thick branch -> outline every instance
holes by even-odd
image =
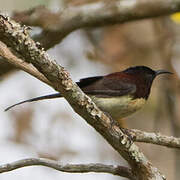
[[[158,145],[165,146],[172,148],[180,148],[180,138],[176,138],[172,136],[171,137],[169,136],[162,135],[159,133],[150,133],[142,131],[135,129],[126,129],[127,132],[130,136],[131,134],[132,139],[137,142],[141,142],[150,143]],[[12,53],[3,42],[0,41],[0,56],[5,57],[9,63],[10,62],[13,65],[27,72],[47,84],[51,85],[51,83],[35,68],[30,64],[25,62],[21,59],[18,58],[14,55]]]
[[[42,7],[38,7],[34,9],[20,13],[16,13],[14,17],[17,20],[27,25],[34,26],[39,26],[43,28],[44,32],[37,36],[36,36],[35,40],[41,42],[44,48],[47,49],[57,44],[66,36],[73,31],[81,28],[94,27],[98,27],[110,25],[123,23],[131,21],[138,20],[166,15],[180,11],[180,0],[147,0],[116,0],[111,2],[107,1],[102,1],[74,7],[69,7],[58,13],[54,13]]]
[[[8,18],[1,15],[0,18],[0,40],[13,49],[17,53],[21,55],[25,60],[33,64],[52,84],[53,88],[60,92],[66,99],[71,105],[74,110],[80,115],[92,126],[111,144],[113,148],[127,160],[130,165],[132,169],[133,174],[139,179],[148,180],[157,179],[161,180],[166,179],[161,174],[147,159],[137,146],[129,140],[128,136],[124,134],[118,126],[117,123],[110,119],[101,111],[97,107],[91,100],[91,99],[82,92],[76,84],[72,82],[68,73],[64,68],[58,65],[55,61],[50,58],[46,52],[42,49],[30,38],[26,28],[22,27],[18,24]]]
[[[172,148],[180,148],[180,138],[171,137],[163,135],[162,135],[159,133],[150,133],[142,131],[135,129],[126,129],[127,133],[131,135],[133,140],[137,142],[142,142],[155,144]],[[5,57],[7,60],[9,62],[15,66],[27,72],[47,84],[51,85],[51,83],[35,68],[31,64],[27,63],[22,60],[18,58],[14,55],[12,53],[3,42],[0,41],[0,56]]]
[[[49,167],[55,169],[59,171],[71,173],[87,173],[91,172],[104,173],[108,173],[128,178],[132,180],[135,180],[135,178],[132,173],[130,169],[126,167],[120,166],[110,165],[106,165],[98,163],[94,164],[95,163],[87,164],[72,164],[62,165],[56,161],[51,160],[47,159],[37,158],[27,158],[29,159],[24,159],[10,163],[6,164],[0,165],[0,173],[2,173],[10,171],[24,167],[28,166],[32,166],[39,165]]]

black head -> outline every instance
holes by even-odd
[[[125,73],[131,75],[132,78],[136,84],[137,88],[137,97],[143,97],[147,99],[149,95],[153,80],[155,79],[155,77],[161,74],[166,74],[164,73],[172,74],[171,72],[164,70],[159,70],[155,71],[148,67],[144,66],[134,66],[136,67],[131,67],[123,71]]]
[[[131,67],[123,71],[125,73],[130,74],[136,76],[134,75],[139,75],[143,77],[145,79],[151,81],[158,75],[167,73],[172,74],[171,72],[164,70],[159,70],[155,71],[148,67],[144,66],[133,66],[135,67]]]

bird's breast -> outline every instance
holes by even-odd
[[[110,114],[113,119],[118,120],[121,118],[125,117],[129,115],[130,115],[138,110],[145,104],[146,100],[143,98],[139,98],[133,99],[131,95],[130,97],[129,95],[127,96],[113,97],[109,97],[101,98],[103,97],[90,96],[92,99],[100,109]]]

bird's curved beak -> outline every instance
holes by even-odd
[[[162,74],[169,73],[167,74],[172,74],[174,73],[164,70],[156,70],[158,71],[154,71],[156,72],[156,76]]]

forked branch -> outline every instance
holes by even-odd
[[[87,123],[88,123],[96,129],[120,155],[126,159],[130,166],[132,170],[133,175],[138,179],[149,180],[157,179],[164,180],[165,178],[148,160],[135,144],[131,140],[127,135],[123,133],[120,127],[118,127],[117,123],[110,119],[101,111],[97,107],[90,98],[83,93],[79,88],[71,79],[68,72],[64,68],[57,64],[54,60],[49,57],[47,53],[34,42],[30,37],[28,33],[27,28],[21,26],[4,15],[0,15],[0,40],[8,46],[12,48],[15,53],[20,55],[23,59],[25,61],[31,64],[50,81],[53,88],[61,93],[66,99],[75,111],[85,119]]]

